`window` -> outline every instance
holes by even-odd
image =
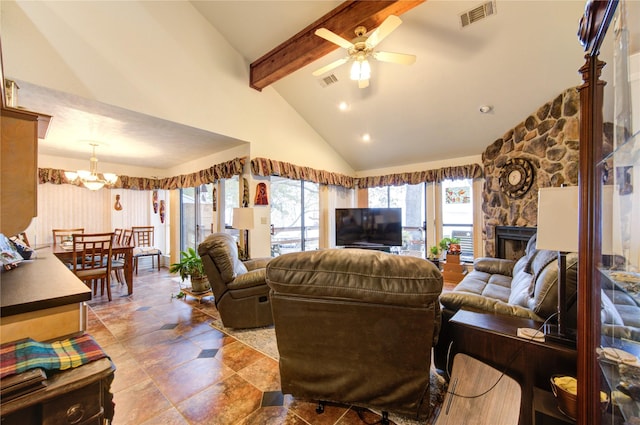
[[[371,208],[383,208],[398,207],[402,208],[403,244],[401,250],[403,254],[425,258],[425,184],[414,185],[392,186],[372,188],[368,188],[368,206]]]
[[[318,249],[319,233],[319,185],[315,183],[276,177],[271,177],[271,184],[271,243],[272,247],[271,252],[272,256],[277,256],[284,253],[313,250]]]
[[[222,180],[223,200],[224,216],[223,228],[227,232],[234,233],[237,237],[237,231],[231,228],[233,217],[233,209],[240,207],[239,196],[240,196],[239,189],[239,176],[235,176],[231,178]]]
[[[473,207],[472,179],[463,179],[461,180],[446,180],[441,183],[442,209],[442,236],[459,238],[462,252],[461,260],[472,260],[474,255],[473,244],[473,220],[474,216]]]
[[[213,231],[213,184],[205,184],[197,187],[187,188],[181,189],[181,240],[180,249],[185,250],[190,247],[196,249],[199,244]]]

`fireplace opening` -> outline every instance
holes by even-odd
[[[524,256],[527,244],[529,240],[536,232],[538,228],[532,227],[498,226],[495,227],[495,235],[496,257],[506,259],[516,260]]]

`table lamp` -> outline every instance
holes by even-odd
[[[575,332],[570,332],[566,325],[567,321],[566,271],[566,255],[570,252],[578,252],[578,186],[568,187],[551,187],[539,189],[538,198],[538,209],[536,249],[558,251],[558,298],[557,329],[545,333],[545,338],[569,344],[575,344]]]
[[[246,260],[250,259],[249,254],[248,231],[254,228],[254,212],[253,208],[244,207],[244,208],[233,208],[232,228],[244,231],[244,243],[243,252],[239,256],[241,260]]]

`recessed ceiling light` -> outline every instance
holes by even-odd
[[[479,111],[484,114],[490,113],[493,109],[494,108],[490,105],[482,105],[479,107]]]
[[[343,101],[341,102],[340,102],[338,106],[339,110],[344,111],[348,110],[349,108],[349,104],[347,102]]]
[[[361,138],[363,142],[369,142],[371,139],[370,134],[366,133],[364,133]]]

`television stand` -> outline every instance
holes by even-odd
[[[381,245],[347,245],[349,246],[344,246],[345,249],[351,249],[356,248],[381,251],[389,253],[391,252],[391,246]]]

